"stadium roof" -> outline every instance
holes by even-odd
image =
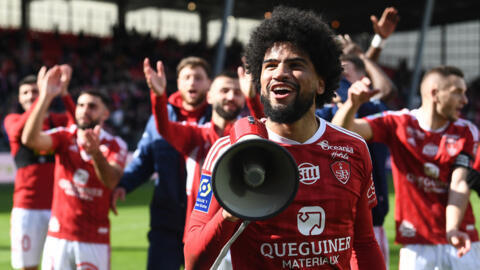
[[[234,0],[233,16],[238,17],[257,19],[263,19],[265,12],[271,11],[274,6],[281,4],[307,9],[312,9],[323,15],[327,21],[339,21],[338,33],[351,33],[372,32],[370,19],[369,14],[380,16],[384,8],[391,6],[397,7],[401,19],[396,31],[419,29],[421,25],[426,1],[412,0],[373,0],[367,1],[353,0],[242,0]],[[126,11],[149,7],[153,7],[187,11],[188,3],[193,1],[196,6],[196,11],[207,20],[222,18],[225,0],[100,0],[98,1],[112,2],[123,5]],[[479,19],[480,1],[476,0],[435,0],[431,25],[437,25],[470,20]]]

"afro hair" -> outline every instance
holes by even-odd
[[[258,89],[260,89],[260,79],[264,57],[267,50],[272,47],[275,42],[286,42],[290,43],[309,56],[317,74],[324,80],[325,86],[325,92],[321,95],[317,95],[315,102],[317,107],[321,107],[326,103],[330,103],[338,86],[342,71],[341,63],[339,59],[341,53],[341,49],[328,25],[318,16],[313,11],[304,11],[291,7],[279,6],[273,9],[271,18],[263,21],[253,32],[247,45],[245,53],[247,70],[252,74],[252,78]]]

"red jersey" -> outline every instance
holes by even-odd
[[[185,157],[186,163],[187,178],[186,185],[187,203],[186,220],[185,224],[187,224],[196,199],[196,192],[198,189],[200,181],[201,169],[206,156],[212,144],[218,139],[221,134],[218,135],[212,122],[202,125],[200,125],[195,122],[173,122],[168,119],[166,99],[165,95],[158,97],[152,93],[151,97],[152,101],[152,110],[156,121],[157,129],[162,137],[180,153]],[[227,126],[224,133],[228,132],[231,126]]]
[[[28,148],[21,144],[21,137],[24,126],[36,103],[35,101],[30,108],[30,109],[22,114],[11,114],[7,115],[4,121],[4,126],[8,135],[10,146],[11,154],[14,159],[17,170],[14,184],[13,203],[13,207],[17,208],[34,209],[51,209],[53,190],[54,160],[53,153],[38,152]],[[63,99],[67,112],[63,114],[55,113],[49,113],[43,123],[42,130],[46,130],[60,126],[66,126],[74,123],[75,104],[68,94]]]
[[[473,167],[475,170],[480,171],[480,145],[477,145],[476,151],[475,155],[476,153],[475,161]],[[480,133],[479,134],[480,136]]]
[[[109,225],[108,213],[110,205],[110,190],[98,179],[91,158],[81,147],[77,141],[77,127],[73,125],[68,128],[59,128],[48,131],[52,139],[55,153],[55,171],[54,194],[52,205],[52,215],[49,225],[48,235],[58,238],[74,241],[97,243],[109,243]],[[100,149],[108,162],[115,162],[124,168],[127,155],[127,148],[125,142],[118,137],[114,137],[102,129],[100,135]]]
[[[475,125],[466,120],[460,119],[434,131],[423,128],[417,119],[418,110],[409,111],[405,109],[397,112],[388,111],[365,118],[372,128],[372,141],[386,143],[390,149],[395,193],[396,242],[403,244],[447,244],[446,233],[446,208],[448,200],[448,193],[454,161],[461,152],[472,157],[478,140],[478,131]],[[471,206],[469,202],[460,229],[468,233],[472,241],[478,241],[478,235]]]
[[[272,218],[262,221],[251,222],[233,244],[230,249],[234,269],[330,269],[350,269],[350,258],[355,250],[359,269],[385,269],[383,258],[374,236],[370,209],[376,204],[375,191],[371,175],[372,165],[366,144],[358,135],[332,125],[319,118],[320,126],[315,135],[303,144],[279,136],[269,130],[269,139],[286,148],[295,159],[299,169],[300,183],[295,199],[283,212]],[[230,147],[230,137],[225,137],[218,140],[212,147],[203,166],[201,184],[187,230],[185,247],[186,269],[209,269],[225,244],[230,238],[240,223],[223,220],[222,211],[211,189],[211,174],[217,158]]]

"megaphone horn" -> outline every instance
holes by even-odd
[[[298,187],[298,168],[294,159],[286,149],[267,139],[268,135],[265,125],[252,117],[247,117],[239,120],[235,123],[230,133],[231,147],[220,156],[214,166],[212,173],[212,187],[216,198],[220,205],[233,215],[245,220],[262,220],[275,216],[286,208],[295,197]]]

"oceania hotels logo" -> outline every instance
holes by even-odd
[[[307,185],[311,185],[318,181],[320,178],[320,173],[319,166],[316,166],[310,163],[303,163],[298,166],[300,182]]]
[[[341,151],[346,152],[352,154],[354,153],[353,147],[349,146],[332,145],[331,146],[327,140],[324,140],[318,143],[318,145],[324,150],[330,150]]]

